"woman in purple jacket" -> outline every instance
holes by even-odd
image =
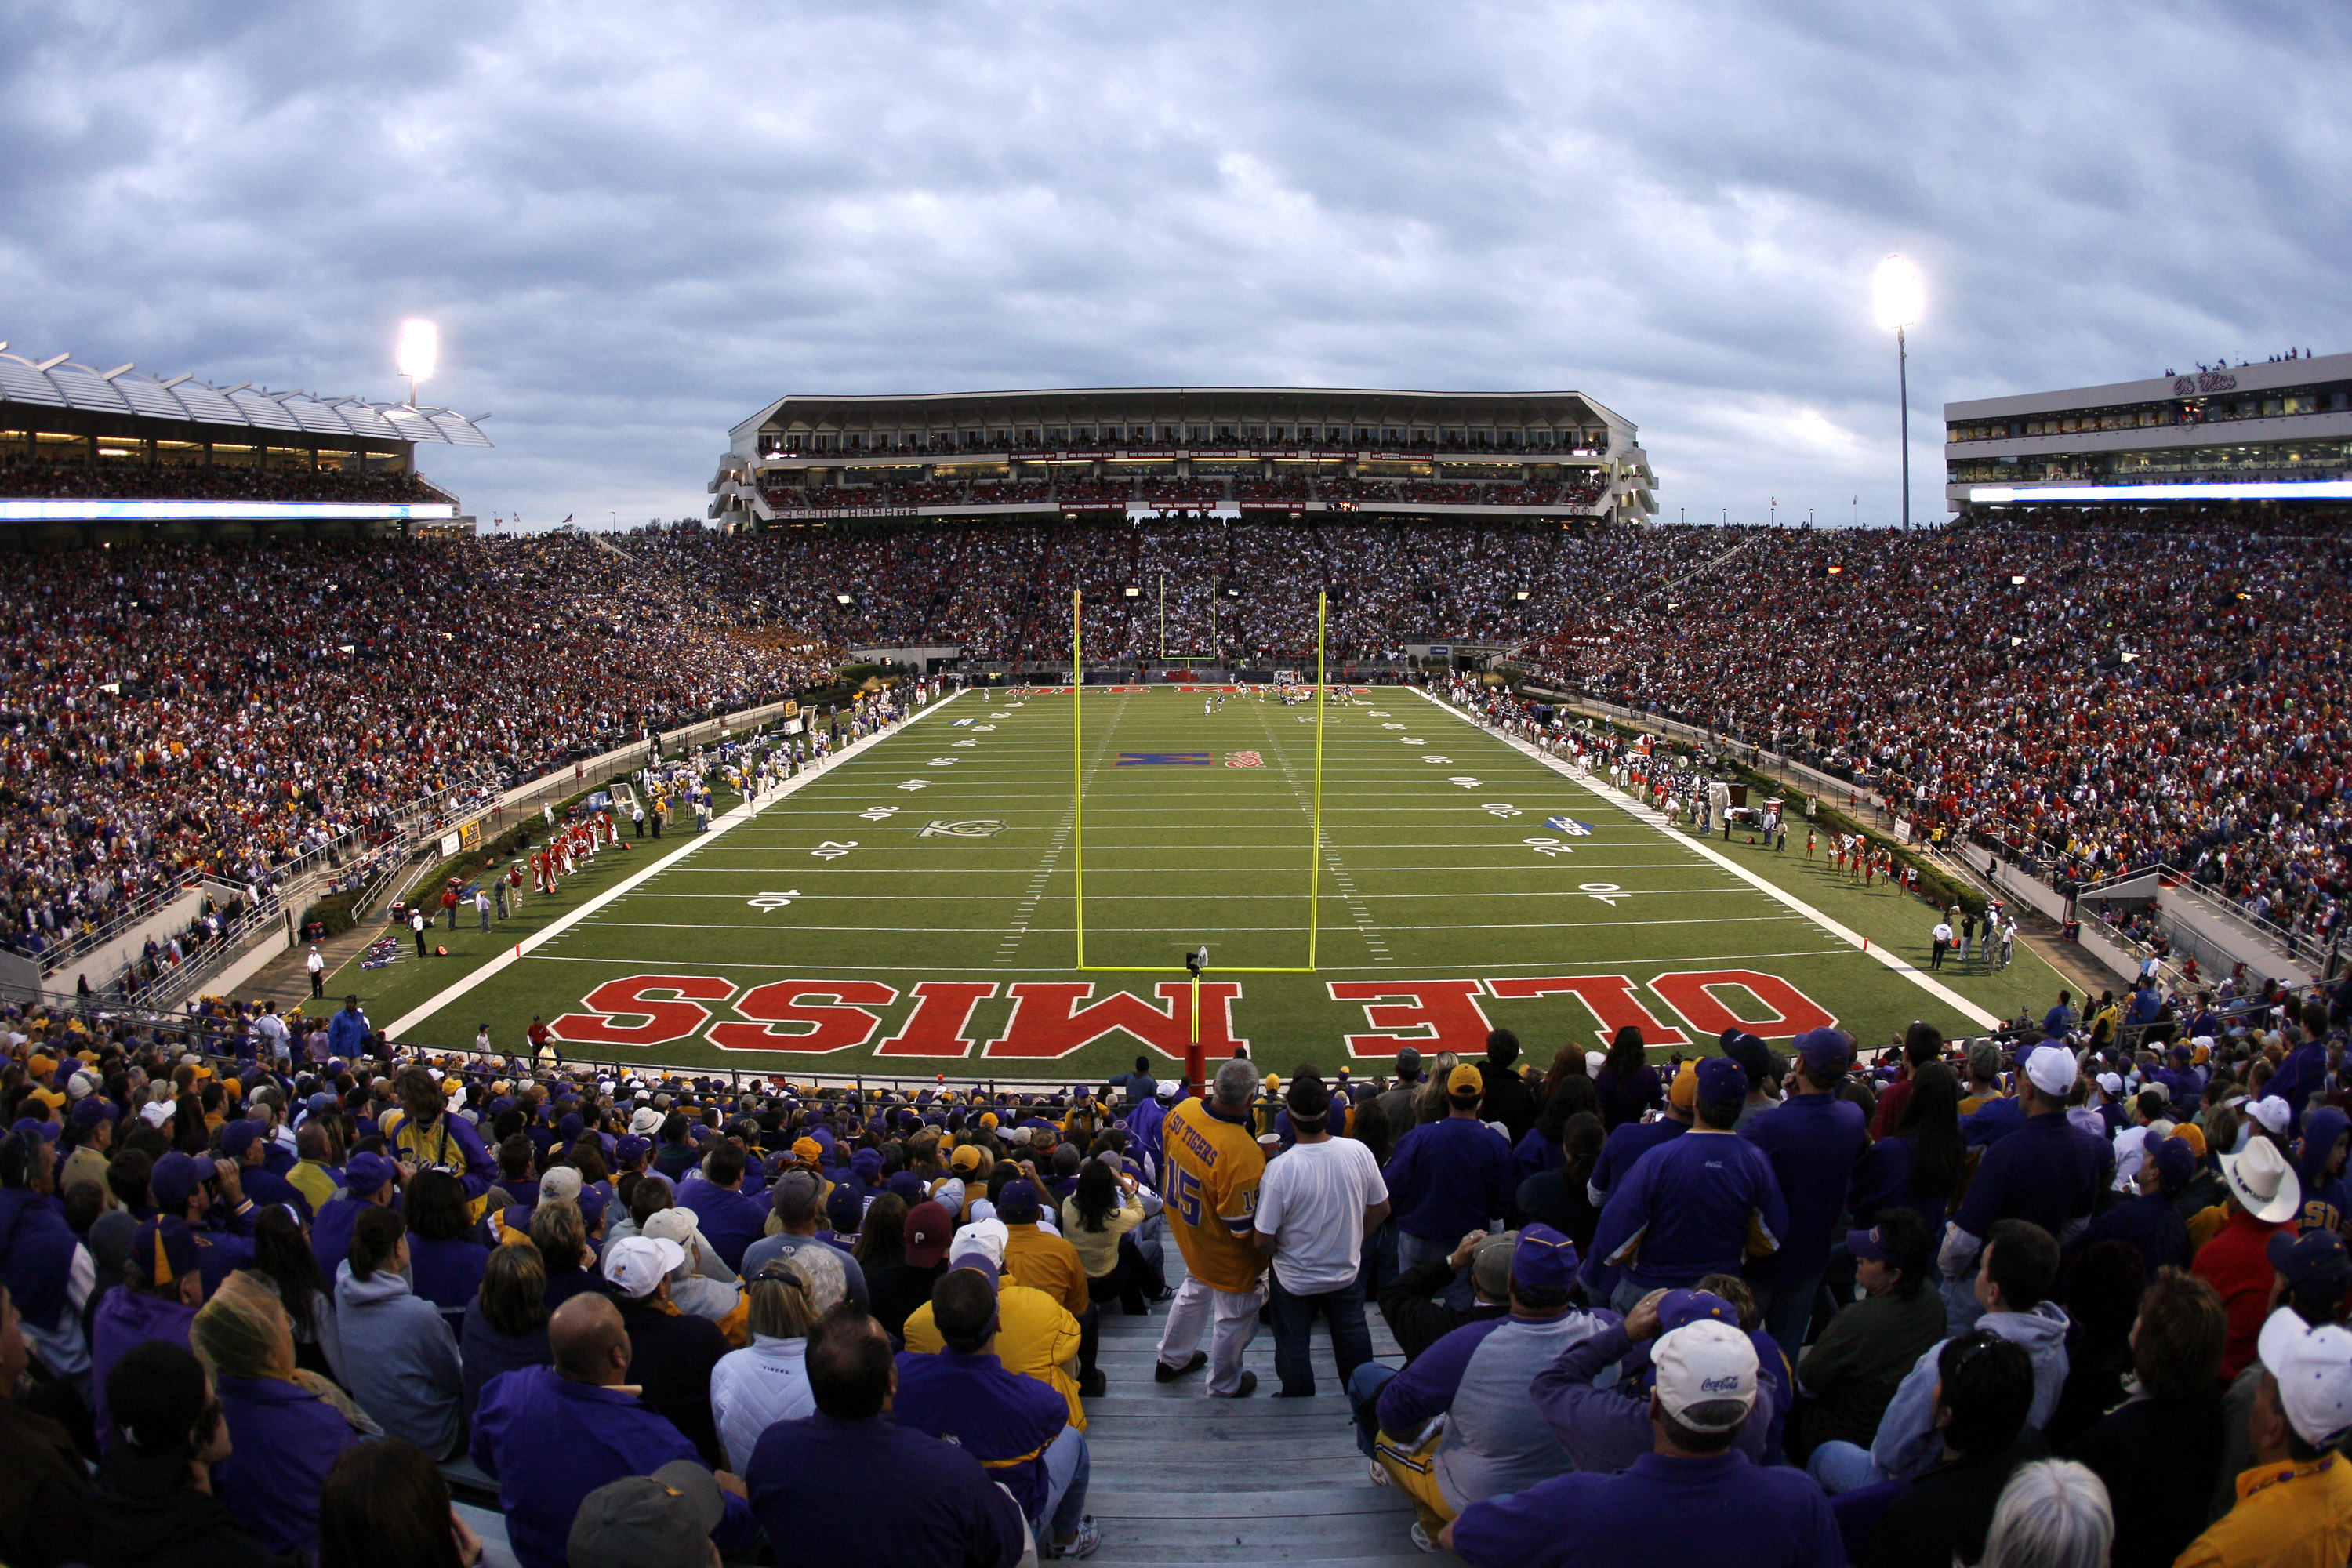
[[[316,1542],[318,1498],[326,1476],[344,1449],[379,1433],[332,1384],[298,1368],[290,1321],[267,1278],[241,1269],[197,1312],[191,1330],[192,1346],[215,1369],[215,1391],[229,1428],[231,1453],[215,1469],[217,1495],[236,1519],[273,1552],[310,1556]]]

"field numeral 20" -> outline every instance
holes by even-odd
[[[823,841],[818,847],[811,851],[814,857],[831,860],[845,854],[858,847],[856,841]]]

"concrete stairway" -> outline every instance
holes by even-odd
[[[1113,1305],[1103,1318],[1098,1363],[1108,1380],[1106,1395],[1087,1401],[1092,1468],[1088,1508],[1104,1531],[1098,1563],[1173,1568],[1206,1563],[1279,1563],[1290,1568],[1393,1568],[1454,1559],[1423,1555],[1409,1540],[1413,1509],[1395,1489],[1374,1487],[1360,1453],[1327,1334],[1318,1321],[1313,1350],[1318,1392],[1312,1399],[1276,1399],[1271,1324],[1262,1324],[1244,1363],[1260,1379],[1256,1394],[1240,1402],[1207,1398],[1205,1369],[1170,1385],[1155,1383],[1156,1348],[1167,1310],[1162,1302],[1147,1317],[1126,1317]],[[1374,1307],[1367,1310],[1376,1355],[1392,1366],[1403,1359]],[[1183,1279],[1183,1261],[1171,1244],[1167,1259],[1171,1286]]]

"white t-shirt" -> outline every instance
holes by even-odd
[[[1298,1143],[1269,1163],[1259,1188],[1255,1225],[1259,1233],[1277,1237],[1272,1268],[1282,1289],[1297,1295],[1318,1294],[1345,1288],[1356,1279],[1360,1268],[1364,1211],[1389,1197],[1377,1161],[1366,1144],[1352,1139],[1333,1137],[1320,1142]]]

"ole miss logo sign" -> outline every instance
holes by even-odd
[[[698,1038],[726,1051],[814,1056],[866,1048],[882,1058],[1055,1060],[1104,1040],[1124,1040],[1181,1061],[1191,1033],[1191,982],[1159,981],[1146,994],[1076,982],[919,981],[906,991],[875,980],[809,978],[776,981],[744,988],[719,975],[644,973],[604,983],[549,1026],[557,1039],[579,1047],[643,1051]],[[1604,1037],[1631,1023],[1651,1047],[1686,1047],[1736,1027],[1771,1040],[1836,1025],[1837,1017],[1783,978],[1746,968],[1663,973],[1641,985],[1625,974],[1538,977],[1337,980],[1323,983],[1351,1058],[1387,1058],[1403,1047],[1479,1056],[1493,1027],[1511,1022],[1515,1004],[1543,997],[1571,997]],[[1249,1043],[1235,1016],[1244,984],[1223,980],[1202,982],[1201,1045],[1212,1060]],[[973,1025],[983,1003],[1003,1021],[983,1038]]]

